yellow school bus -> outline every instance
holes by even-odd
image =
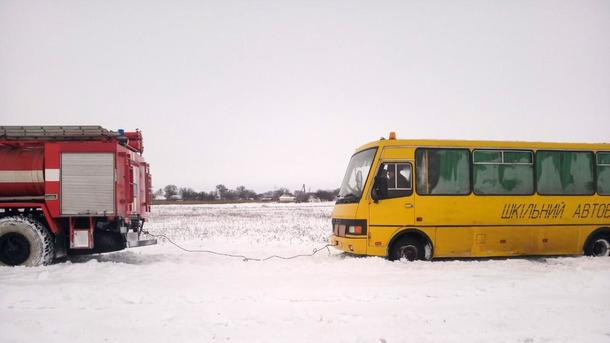
[[[339,249],[352,254],[382,256],[392,259],[427,260],[434,258],[499,256],[584,254],[595,256],[608,256],[610,252],[610,144],[542,143],[522,142],[437,140],[401,140],[391,133],[389,138],[369,143],[357,149],[349,162],[332,215],[333,233],[329,240]]]

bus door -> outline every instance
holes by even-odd
[[[369,207],[369,249],[379,249],[379,254],[385,253],[389,241],[394,233],[398,228],[413,225],[414,219],[413,184],[413,166],[411,161],[404,160],[402,161],[382,161],[379,165],[375,175],[376,177],[373,187],[377,200],[371,200]]]

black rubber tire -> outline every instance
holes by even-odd
[[[46,265],[52,263],[54,256],[54,246],[52,236],[50,233],[41,223],[34,219],[21,216],[11,216],[0,219],[0,265],[9,266],[21,265],[26,266],[33,266]]]
[[[610,256],[610,233],[604,233],[600,233],[596,234],[590,238],[587,242],[587,244],[584,249],[584,254],[588,256],[602,257],[606,257]]]
[[[399,260],[404,258],[409,261],[420,260],[426,260],[425,245],[419,239],[412,237],[402,237],[392,244],[388,257],[392,261]]]

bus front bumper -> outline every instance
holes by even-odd
[[[330,235],[330,243],[336,248],[345,252],[355,254],[362,254],[362,255],[366,254],[367,245],[366,242],[367,242],[366,237],[353,238],[351,237],[342,237],[335,235]]]

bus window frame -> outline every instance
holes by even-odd
[[[369,168],[369,172],[363,184],[363,188],[361,193],[359,197],[353,201],[344,202],[340,202],[341,198],[337,199],[336,204],[347,204],[360,203],[366,196],[370,196],[370,194],[365,194],[365,190],[368,189],[367,184],[371,178],[371,172],[373,169],[373,167],[378,160],[380,156],[382,149],[379,149],[379,146],[374,146],[365,149],[359,150],[353,153],[350,157],[348,164],[355,155],[363,152],[369,150],[375,150],[371,163],[371,167]],[[374,176],[372,179],[374,180]]]
[[[532,196],[537,194],[536,166],[536,151],[527,149],[516,149],[488,148],[476,148],[472,150],[471,176],[472,175],[471,185],[471,189],[472,193],[476,196]],[[533,181],[533,186],[532,193],[526,194],[500,194],[502,193],[494,194],[480,194],[475,192],[474,187],[474,164],[491,165],[532,165]],[[502,162],[484,162],[474,163],[474,156],[476,151],[496,151],[501,152]],[[531,157],[531,163],[504,163],[504,152],[529,152]]]
[[[607,151],[603,150],[601,151],[596,151],[594,152],[595,158],[594,164],[595,166],[594,170],[595,182],[595,193],[599,196],[610,196],[610,193],[606,194],[601,194],[599,193],[598,184],[598,175],[597,170],[599,165],[600,166],[610,167],[610,164],[606,163],[604,164],[600,164],[599,161],[599,154],[609,154],[610,156],[610,151]]]
[[[415,193],[419,196],[469,196],[473,194],[473,170],[472,166],[473,158],[472,149],[467,147],[456,147],[458,148],[450,147],[428,147],[424,146],[422,147],[417,147],[414,152],[414,185]],[[418,192],[417,187],[417,168],[419,168],[417,165],[417,154],[418,150],[464,150],[468,152],[469,184],[469,192],[462,194],[444,194],[422,194]]]
[[[374,175],[377,175],[384,164],[395,164],[395,166],[398,164],[405,164],[410,166],[411,170],[411,183],[410,181],[411,189],[395,188],[391,190],[398,191],[405,190],[409,191],[409,194],[399,196],[380,198],[379,197],[378,201],[391,199],[395,199],[413,196],[414,192],[415,180],[415,170],[414,172],[415,160],[413,159],[406,159],[402,160],[392,159],[387,160],[379,159],[377,167]],[[373,182],[370,185],[368,194],[370,199],[372,199],[372,194],[374,190],[375,184],[375,178],[373,178]],[[387,191],[390,191],[389,187]]]
[[[553,152],[582,153],[588,153],[596,158],[592,158],[593,185],[593,192],[589,194],[588,193],[578,194],[547,194],[538,192],[537,168],[535,171],[535,190],[537,195],[542,196],[590,196],[597,195],[597,159],[596,152],[589,150],[576,150],[544,149],[536,150],[535,158],[539,152]],[[537,157],[534,163],[536,169],[537,167]]]

